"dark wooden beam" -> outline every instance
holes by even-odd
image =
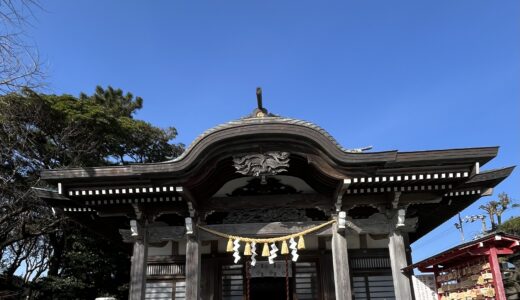
[[[341,211],[343,202],[343,196],[351,183],[351,179],[344,178],[338,185],[335,191],[333,198],[334,203],[336,211],[337,212]]]
[[[404,206],[411,204],[427,204],[438,203],[442,200],[444,191],[440,191],[436,192],[402,192],[400,196],[399,203]]]
[[[181,194],[183,195],[188,207],[188,210],[190,217],[195,217],[195,215],[199,210],[199,204],[197,200],[194,196],[192,192],[188,189],[184,187],[183,186],[183,190]]]
[[[341,180],[345,178],[345,174],[342,173],[337,170],[337,166],[325,161],[324,159],[317,155],[312,154],[308,154],[306,155],[308,163],[309,164],[313,166],[322,173],[329,177],[337,180]]]
[[[185,239],[185,233],[186,231],[184,226],[158,226],[154,227],[148,227],[148,243],[158,243],[171,240],[176,241]],[[130,230],[124,229],[120,229],[119,231],[122,237],[124,242],[130,243],[134,242],[138,239],[132,236]]]
[[[343,210],[346,211],[354,206],[359,205],[383,205],[385,206],[389,204],[389,193],[378,193],[374,194],[348,194],[344,195],[343,200]]]
[[[286,195],[276,195],[254,196],[219,197],[210,198],[202,205],[201,209],[205,211],[226,211],[234,209],[241,209],[246,208],[250,209],[261,208],[274,208],[281,207],[304,208],[310,208],[317,207],[330,208],[331,204],[331,199],[319,194],[288,194]]]
[[[238,234],[249,237],[258,237],[279,236],[297,233],[312,227],[323,223],[323,221],[310,221],[308,222],[283,222],[261,223],[233,224],[228,224],[206,225],[204,227],[224,233],[233,235]],[[389,220],[385,220],[381,216],[365,219],[347,220],[347,233],[366,234],[389,234],[391,229]],[[149,234],[149,239],[151,243],[157,243],[170,240],[181,240],[185,238],[185,227],[181,226],[157,226],[148,228]],[[403,231],[413,231],[417,222],[417,218],[411,218],[405,220],[405,226],[400,228]],[[215,240],[219,237],[199,229],[199,241],[206,241]],[[330,226],[329,226],[312,233],[319,237],[328,237],[332,236],[332,231]],[[120,228],[120,232],[125,242],[135,242],[129,230]]]
[[[68,201],[70,201],[70,199],[55,191],[39,188],[34,188],[30,189],[35,193],[36,196],[42,199],[49,200]]]

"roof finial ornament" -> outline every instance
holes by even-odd
[[[261,87],[257,87],[256,90],[257,102],[258,108],[259,110],[263,110],[262,101],[262,89]]]
[[[263,107],[262,100],[262,89],[261,87],[257,87],[256,89],[257,103],[257,107],[253,113],[254,118],[255,117],[262,118],[266,116],[267,116],[267,110]]]

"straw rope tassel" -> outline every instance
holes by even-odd
[[[249,242],[248,241],[245,245],[244,251],[244,255],[247,256],[251,256],[251,246]]]
[[[282,254],[287,254],[289,253],[288,248],[288,246],[286,241],[285,239],[282,243],[281,254],[284,255]]]
[[[298,249],[305,249],[305,243],[303,235],[302,234],[299,238],[298,243]]]
[[[268,244],[266,243],[264,243],[262,253],[262,257],[268,257],[270,255],[269,250]]]
[[[233,242],[231,238],[229,238],[227,243],[226,252],[233,252]]]
[[[336,222],[334,219],[329,221],[321,224],[307,229],[297,233],[289,234],[289,235],[270,238],[253,238],[231,235],[207,228],[201,225],[197,225],[198,228],[205,231],[220,237],[228,239],[237,240],[244,242],[267,243],[269,244],[278,242],[282,242],[291,238],[292,237],[297,238],[295,237],[299,237],[302,244],[303,242],[302,240],[304,235],[308,234],[330,225]]]

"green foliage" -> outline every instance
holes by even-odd
[[[44,257],[32,273],[38,276],[24,276],[33,280],[28,298],[51,299],[91,299],[102,294],[116,295],[120,299],[126,298],[129,262],[127,254],[116,245],[92,235],[68,221],[53,215],[49,207],[30,192],[32,187],[43,185],[39,181],[39,172],[43,169],[69,167],[84,167],[104,165],[157,162],[170,159],[179,155],[183,151],[184,145],[171,143],[178,133],[174,127],[163,129],[133,117],[142,106],[144,100],[118,89],[97,87],[93,95],[82,94],[78,97],[67,95],[49,95],[36,93],[30,90],[0,96],[0,259],[2,266],[0,273],[9,281],[15,280],[14,272],[23,264],[15,257]],[[38,247],[24,247],[27,242],[36,238],[43,244]],[[46,270],[48,276],[39,279],[42,270]],[[51,255],[41,255],[42,251],[50,251]]]
[[[488,214],[491,224],[492,231],[502,224],[502,216],[504,212],[510,208],[514,208],[518,207],[518,204],[514,203],[507,193],[502,192],[498,194],[498,200],[492,200],[485,204],[480,206],[479,209],[484,210]],[[496,216],[496,221],[494,220]]]
[[[499,226],[498,230],[501,231],[511,234],[515,235],[520,236],[520,217],[518,216],[516,217],[512,217],[501,225]],[[515,253],[517,254],[510,255],[508,258],[509,262],[510,262],[517,266],[517,272],[516,276],[519,276],[516,278],[520,278],[520,257],[519,253]]]
[[[128,293],[129,267],[129,255],[127,249],[123,249],[121,243],[112,243],[103,239],[80,227],[67,229],[66,250],[61,263],[59,274],[45,277],[34,284],[34,299],[93,299],[101,295],[112,295],[119,299],[125,299]]]
[[[134,112],[142,108],[143,100],[141,97],[136,97],[135,100],[133,96],[130,92],[123,96],[123,91],[120,89],[113,89],[110,85],[106,90],[97,85],[95,93],[91,97],[83,93],[80,94],[80,100],[92,101],[100,106],[104,107],[117,113],[123,116],[131,117]]]
[[[498,230],[508,233],[520,236],[520,217],[513,217],[511,218],[499,226]]]
[[[0,97],[0,110],[7,113],[0,113],[0,122],[15,125],[6,132],[0,132],[2,140],[16,137],[23,130],[27,130],[28,138],[22,141],[29,141],[31,152],[25,151],[20,152],[25,159],[36,159],[39,164],[33,170],[44,165],[50,167],[77,166],[87,166],[116,163],[123,164],[139,162],[141,163],[165,160],[178,155],[183,151],[183,145],[170,143],[177,135],[177,131],[172,127],[165,129],[158,128],[146,122],[132,118],[136,111],[142,107],[143,100],[128,93],[124,96],[120,89],[115,90],[109,86],[107,90],[97,87],[95,95],[90,96],[82,95],[78,98],[68,95],[45,95],[26,90],[19,94],[11,94]],[[17,156],[11,153],[11,157]],[[15,148],[14,152],[20,150]]]

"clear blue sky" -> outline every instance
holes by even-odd
[[[277,114],[313,121],[326,129],[345,147],[352,148],[373,145],[375,151],[398,149],[403,151],[501,145],[499,156],[484,169],[520,164],[520,0],[352,1],[263,1],[42,1],[43,11],[36,11],[37,19],[28,33],[47,63],[49,78],[47,91],[77,95],[81,92],[92,93],[96,85],[120,87],[144,98],[144,108],[137,116],[160,126],[174,125],[179,131],[178,141],[188,144],[205,129],[249,113],[255,106],[255,86],[263,86],[265,107]],[[415,261],[459,243],[453,218],[413,245]],[[497,187],[495,195],[504,190],[520,202],[519,169],[508,180]],[[491,198],[483,198],[461,214],[475,214],[479,205]],[[466,225],[467,237],[478,231],[480,224]],[[509,212],[506,218],[520,213],[519,209]]]

